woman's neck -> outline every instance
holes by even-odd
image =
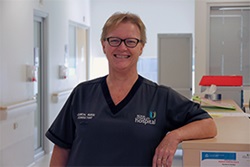
[[[138,74],[136,73],[133,74],[128,76],[124,75],[113,75],[112,73],[108,75],[106,80],[109,90],[111,96],[113,101],[115,104],[116,105],[122,101],[127,95],[130,91],[133,86],[137,80],[138,78]]]
[[[127,85],[133,86],[136,81],[138,78],[138,74],[137,72],[133,72],[135,73],[125,74],[109,73],[107,77],[107,83],[108,85],[112,85],[120,87],[121,86],[125,85],[129,86]]]

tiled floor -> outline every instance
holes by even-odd
[[[49,167],[50,155],[51,154],[46,154],[46,155],[39,159],[31,166],[29,167]],[[177,150],[176,155],[173,162],[172,167],[182,167],[182,152],[181,150]]]

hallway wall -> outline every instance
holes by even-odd
[[[65,99],[57,103],[52,101],[52,94],[58,92],[71,89],[78,83],[77,76],[63,80],[58,78],[58,66],[64,64],[64,51],[65,47],[68,43],[68,28],[69,20],[83,25],[90,26],[89,5],[89,0],[58,0],[1,0],[0,3],[0,106],[9,106],[24,101],[31,100],[34,96],[34,89],[35,83],[26,81],[26,65],[33,65],[34,60],[33,51],[33,20],[34,10],[38,11],[47,15],[47,39],[46,46],[48,51],[45,55],[47,58],[47,64],[46,68],[48,89],[46,93],[47,104],[48,104],[45,116],[46,122],[44,129],[46,130],[60,110]],[[34,157],[33,142],[32,136],[34,128],[34,116],[32,110],[28,112],[26,108],[26,111],[18,112],[11,110],[4,111],[0,109],[0,166],[16,165],[21,166],[26,166],[32,162]],[[50,151],[52,146],[46,139],[45,146],[45,151]],[[9,115],[14,111],[16,115],[13,117]],[[18,148],[18,152],[11,148],[11,146]],[[11,137],[6,139],[6,135]]]

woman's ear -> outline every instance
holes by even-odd
[[[144,46],[143,44],[140,48],[139,52],[140,54],[138,55],[141,55],[143,51]]]

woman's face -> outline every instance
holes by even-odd
[[[138,59],[142,52],[144,47],[141,42],[138,43],[136,47],[132,48],[126,46],[124,42],[124,41],[118,46],[117,47],[111,46],[110,45],[107,40],[103,41],[102,42],[103,50],[106,55],[107,58],[109,63],[109,70],[114,70],[118,72],[122,72],[132,70],[136,70],[137,66],[137,63]],[[120,23],[117,27],[107,34],[106,38],[113,37],[117,37],[121,39],[134,38],[135,38],[140,40],[140,31],[138,27],[136,25],[129,22],[125,22],[127,23]]]

